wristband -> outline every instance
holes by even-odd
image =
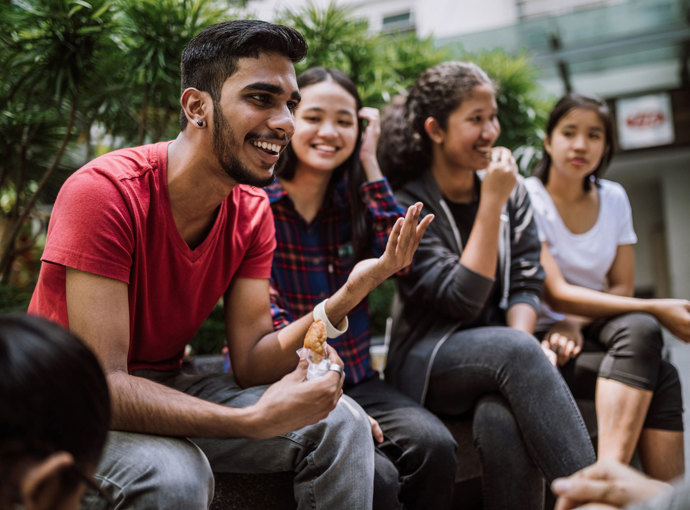
[[[345,316],[344,321],[344,325],[341,330],[334,327],[328,318],[325,309],[326,299],[316,305],[313,311],[313,317],[314,321],[320,319],[325,324],[328,338],[335,338],[343,334],[347,331],[349,324],[347,316]]]

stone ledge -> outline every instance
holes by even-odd
[[[214,496],[210,510],[294,510],[298,507],[294,499],[293,486],[293,472],[283,472],[279,473],[257,474],[233,473],[215,473],[216,484]]]

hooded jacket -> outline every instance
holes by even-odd
[[[501,223],[499,235],[498,282],[475,272],[459,263],[463,248],[458,228],[431,172],[426,170],[421,176],[408,182],[395,193],[398,203],[405,207],[417,202],[424,203],[423,215],[431,213],[436,215],[420,243],[409,271],[398,277],[398,291],[393,308],[393,324],[386,371],[386,379],[417,402],[424,403],[432,365],[439,349],[451,334],[465,327],[471,327],[494,293],[494,282],[499,285],[500,302],[494,304],[502,310],[503,324],[505,324],[505,311],[517,303],[526,303],[538,311],[544,276],[544,272],[539,262],[541,248],[528,194],[520,176],[501,214]],[[477,172],[476,186],[481,186],[482,172]]]

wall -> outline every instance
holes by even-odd
[[[517,12],[514,0],[485,0],[481,1],[469,0],[436,0],[432,2],[418,1],[416,10],[418,34],[424,37],[431,35],[435,37],[445,37],[470,32],[474,32],[514,24],[517,20]]]
[[[664,201],[664,213],[667,231],[674,234],[667,237],[667,247],[669,258],[670,288],[672,297],[685,298],[690,298],[690,155],[686,155],[685,159],[672,167],[664,169],[663,189]]]

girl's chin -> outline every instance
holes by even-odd
[[[333,162],[307,161],[309,162],[303,162],[303,167],[311,170],[311,172],[318,173],[325,173],[330,174],[336,169],[338,165],[334,165]]]

